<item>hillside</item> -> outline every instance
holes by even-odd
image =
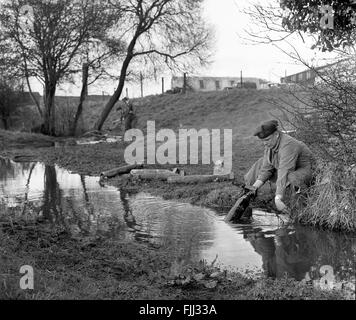
[[[139,99],[133,99],[134,108],[138,118],[138,127],[142,129],[146,128],[147,121],[156,121],[156,128],[169,128],[176,129],[182,127],[188,128],[233,129],[233,138],[243,138],[250,137],[255,127],[264,120],[272,118],[280,113],[271,100],[287,97],[284,91],[276,90],[232,90],[220,92],[201,92],[182,94],[169,94],[150,96]],[[83,118],[79,125],[86,131],[92,128],[109,98],[108,96],[88,96],[84,104]],[[79,99],[78,97],[59,97],[56,100],[57,125],[60,131],[66,131],[64,128],[74,116]],[[26,128],[28,130],[41,122],[35,107],[28,107],[20,109],[14,114],[12,124],[14,129]],[[104,125],[104,129],[113,129],[117,126],[113,122],[119,118],[120,114],[116,109],[123,102],[118,102],[111,112]]]
[[[235,91],[189,93],[185,95],[179,94],[174,95],[170,94],[151,96],[140,99],[133,99],[134,108],[138,116],[138,128],[145,128],[147,121],[156,120],[156,128],[170,128],[175,129],[181,127],[189,128],[228,129],[233,129],[233,134],[235,138],[243,138],[251,136],[254,129],[263,120],[271,118],[279,113],[276,107],[267,101],[273,99],[277,99],[283,94],[281,91],[234,90]],[[92,126],[106,101],[97,101],[89,100],[86,104],[84,119],[87,126]],[[112,128],[112,122],[119,117],[119,113],[113,109],[104,127]]]

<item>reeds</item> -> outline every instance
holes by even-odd
[[[356,176],[350,169],[336,164],[325,164],[319,166],[316,172],[316,180],[314,186],[310,189],[307,201],[307,205],[299,211],[296,218],[299,222],[332,230],[352,232],[356,232]]]

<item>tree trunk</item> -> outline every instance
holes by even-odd
[[[27,63],[25,59],[25,76],[29,92],[32,99],[36,106],[38,111],[42,121],[43,119],[43,113],[41,109],[40,105],[33,93],[32,88],[29,81],[29,76],[27,67]]]
[[[71,136],[75,136],[78,123],[79,120],[82,113],[83,108],[83,104],[85,100],[87,93],[88,75],[89,65],[87,64],[83,64],[83,73],[82,86],[79,104],[78,105],[74,121],[70,129],[70,134]]]
[[[229,181],[234,179],[234,175],[231,173],[232,174],[224,175],[195,175],[181,176],[177,176],[169,177],[167,181],[168,181],[169,184],[190,184],[203,183],[216,182],[220,182]]]
[[[8,121],[6,117],[4,116],[3,115],[2,120],[4,128],[4,130],[8,130]]]
[[[124,62],[121,70],[119,83],[118,87],[106,105],[99,119],[96,124],[95,123],[94,130],[102,131],[103,124],[104,124],[107,118],[115,104],[119,99],[123,90],[126,78],[127,72],[128,67],[132,59],[132,55],[128,54]]]
[[[144,180],[162,180],[167,181],[167,178],[179,176],[173,172],[169,170],[161,169],[138,169],[136,170],[131,170],[131,175],[135,178],[141,179]]]
[[[55,136],[55,107],[54,102],[56,89],[56,85],[50,84],[49,84],[45,86],[45,95],[44,99],[45,104],[44,123],[44,133],[51,136]]]
[[[132,172],[131,171],[131,170],[144,168],[142,164],[136,164],[134,165],[128,165],[112,169],[112,170],[105,171],[100,174],[100,177],[104,178],[105,177],[110,178],[115,177],[115,176],[124,174]]]

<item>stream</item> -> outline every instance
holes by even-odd
[[[223,221],[224,217],[209,209],[175,201],[169,201],[143,193],[131,195],[114,187],[99,184],[99,178],[75,174],[56,166],[50,166],[39,163],[17,163],[0,157],[0,215],[7,217],[46,222],[51,228],[62,228],[74,237],[101,236],[116,239],[151,243],[155,245],[168,247],[179,256],[191,261],[205,260],[210,263],[215,260],[218,265],[225,269],[234,268],[242,272],[261,273],[269,277],[278,278],[287,275],[299,281],[310,280],[317,284],[327,276],[330,283],[351,286],[354,291],[356,246],[354,235],[323,231],[296,225],[286,225],[277,219],[259,212],[253,212],[258,218],[253,224],[237,225],[228,224]]]

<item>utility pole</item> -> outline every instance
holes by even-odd
[[[162,77],[162,94],[164,94],[165,90],[165,86],[164,77]]]
[[[183,91],[184,95],[186,93],[187,83],[187,73],[184,73],[183,78]]]
[[[240,76],[240,85],[242,89],[243,87],[243,78],[242,71],[241,69]]]
[[[141,90],[141,98],[143,98],[143,76],[142,72],[140,72],[140,76]]]

